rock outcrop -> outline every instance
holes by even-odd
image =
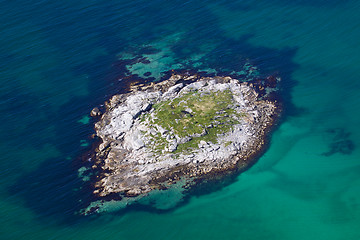
[[[127,197],[140,196],[156,189],[163,189],[180,179],[191,185],[194,180],[201,178],[244,168],[251,164],[256,156],[263,148],[269,128],[273,125],[279,113],[279,108],[276,100],[268,100],[266,93],[260,95],[252,83],[238,81],[230,77],[205,77],[174,75],[167,80],[143,86],[133,86],[130,92],[113,96],[106,104],[106,110],[95,125],[96,134],[101,140],[94,155],[95,161],[93,168],[100,170],[95,185],[95,194],[101,197],[109,196],[114,194]],[[99,109],[93,109],[92,116],[100,116]],[[260,87],[265,92],[271,92],[265,85]]]

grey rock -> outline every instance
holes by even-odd
[[[90,116],[94,117],[102,115],[101,114],[101,110],[100,112],[99,108],[95,107],[95,109],[94,107],[90,113]]]
[[[250,164],[252,160],[247,158],[249,154],[260,151],[265,138],[266,128],[272,125],[277,114],[277,107],[274,102],[260,99],[255,89],[247,83],[242,83],[229,77],[202,78],[192,83],[176,83],[180,80],[196,79],[194,76],[173,75],[170,79],[141,87],[128,93],[114,96],[107,102],[107,111],[102,114],[100,119],[95,125],[96,135],[100,137],[102,141],[95,152],[94,162],[99,163],[97,168],[107,173],[100,176],[95,184],[96,188],[95,193],[101,197],[117,193],[121,196],[133,196],[145,194],[155,189],[161,188],[166,180],[174,171],[183,177],[185,182],[191,185],[193,179],[199,178],[215,169],[219,172],[236,167],[239,161]],[[190,136],[180,137],[174,133],[175,129],[167,129],[163,126],[156,125],[151,121],[156,118],[151,105],[179,97],[196,90],[205,93],[228,90],[232,92],[234,101],[231,105],[235,111],[247,115],[227,132],[217,135],[217,142],[200,140],[197,148],[190,151],[177,152],[181,145],[187,143],[193,139],[204,137],[207,133],[205,129],[216,128],[222,120],[214,121],[206,126],[201,134],[194,134]],[[141,122],[138,117],[145,113],[148,119]],[[185,107],[186,112],[194,114],[194,111],[189,107]],[[161,141],[156,139],[161,133]],[[226,147],[226,142],[232,142]]]

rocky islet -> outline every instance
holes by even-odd
[[[268,132],[274,124],[279,115],[281,108],[278,101],[269,97],[274,90],[275,84],[279,79],[272,77],[255,82],[243,82],[230,77],[203,77],[192,75],[173,74],[169,79],[157,83],[153,82],[146,85],[132,85],[128,93],[115,95],[105,104],[106,108],[102,114],[97,107],[92,110],[91,115],[100,119],[95,125],[96,135],[101,141],[97,146],[92,156],[93,167],[97,172],[94,194],[101,198],[108,197],[124,198],[141,197],[154,190],[167,189],[174,183],[181,180],[183,186],[189,186],[193,184],[199,179],[226,174],[230,172],[243,169],[252,164],[258,155],[263,149]]]

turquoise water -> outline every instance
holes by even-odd
[[[360,239],[360,131],[358,125],[360,121],[360,68],[360,3],[354,0],[238,1],[106,1],[95,0],[63,2],[59,1],[0,1],[1,36],[0,41],[0,107],[1,131],[0,234],[0,239],[328,239]],[[192,68],[222,73],[239,72],[247,62],[257,66],[262,74],[277,74],[282,77],[282,94],[285,104],[284,120],[272,136],[269,149],[251,169],[237,177],[235,181],[219,189],[194,193],[176,208],[164,211],[145,206],[85,217],[75,215],[91,197],[77,171],[83,165],[77,157],[91,145],[92,121],[87,118],[89,111],[123,86],[127,72],[142,75],[148,71],[155,80],[161,78],[163,71],[179,68]],[[149,64],[130,62],[126,59],[147,57]]]

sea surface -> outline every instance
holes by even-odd
[[[264,239],[289,240],[302,239],[351,240],[360,238],[360,2],[355,0],[278,0],[218,1],[171,0],[134,1],[92,0],[52,1],[0,0],[0,189],[0,239],[107,239]],[[89,111],[123,88],[129,73],[158,82],[170,69],[190,69],[218,74],[230,74],[262,76],[275,75],[282,78],[280,87],[284,108],[283,118],[271,137],[268,150],[252,168],[220,187],[198,190],[187,196],[181,203],[169,208],[147,205],[135,205],[121,210],[83,216],[78,213],[92,198],[80,169],[84,163],[78,159],[92,145],[93,120],[89,119]]]

